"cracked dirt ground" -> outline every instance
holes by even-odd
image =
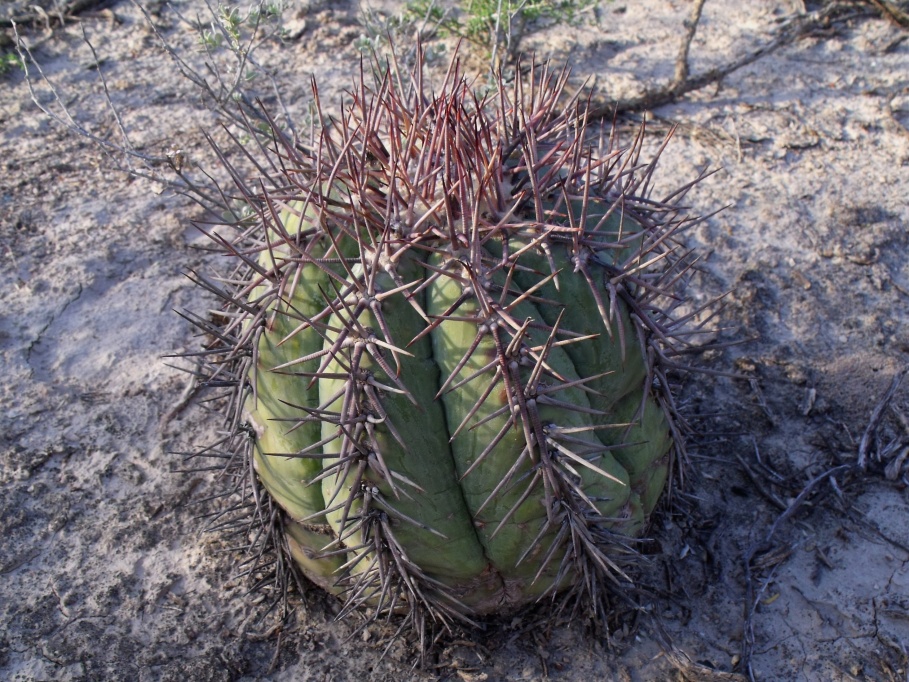
[[[708,167],[719,170],[689,195],[693,214],[729,208],[695,228],[687,239],[705,255],[696,291],[707,297],[729,289],[723,337],[749,340],[698,360],[709,369],[743,374],[747,379],[690,376],[682,379],[682,400],[699,434],[690,444],[691,466],[674,512],[660,518],[641,583],[651,589],[645,614],[615,633],[611,647],[577,627],[547,627],[533,615],[494,625],[486,635],[446,645],[426,670],[412,670],[413,648],[400,642],[382,659],[385,632],[378,627],[349,642],[350,626],[332,622],[335,603],[314,593],[295,599],[299,611],[283,631],[237,578],[227,538],[197,532],[209,507],[193,504],[217,490],[214,473],[184,474],[177,450],[212,439],[216,425],[197,404],[165,420],[184,390],[185,378],[161,357],[195,342],[173,309],[204,310],[208,302],[181,273],[209,266],[188,223],[199,214],[188,200],[120,172],[94,145],[63,130],[35,110],[20,70],[0,80],[0,202],[2,405],[0,435],[0,678],[13,680],[682,679],[747,679],[743,655],[758,680],[906,680],[909,643],[909,500],[905,467],[888,480],[883,461],[821,480],[765,543],[773,525],[812,479],[855,458],[873,410],[895,375],[909,363],[909,41],[905,30],[867,12],[785,46],[714,85],[652,112],[647,147],[655,151],[669,125],[680,125],[662,160],[659,189],[668,190]],[[132,4],[120,2],[81,18],[134,145],[159,155],[179,147],[191,163],[211,163],[201,130],[213,130],[211,117],[157,46],[155,37]],[[591,75],[608,98],[630,96],[641,85],[671,78],[679,31],[690,3],[645,0],[602,4],[597,24],[534,34],[527,45],[558,62],[568,60],[579,81]],[[335,102],[357,66],[357,4],[306,2],[292,6],[295,40],[264,47],[293,112],[303,118],[309,102],[308,78],[315,73],[325,100]],[[78,24],[29,28],[23,33],[78,123],[114,140],[117,134]],[[707,69],[759,44],[803,3],[708,0],[692,51],[692,70]],[[872,442],[872,452],[906,437],[906,384],[894,395]],[[192,54],[195,38],[167,5],[148,6],[168,41]],[[206,11],[202,2],[187,0],[176,5],[187,16]]]

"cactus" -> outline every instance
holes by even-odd
[[[613,149],[611,138],[592,140],[580,101],[559,106],[568,76],[533,66],[530,77],[477,96],[455,61],[438,91],[425,84],[422,63],[407,74],[392,66],[358,83],[341,117],[324,125],[308,151],[273,129],[275,144],[255,186],[234,175],[252,219],[236,222],[237,237],[217,237],[238,266],[222,280],[197,279],[226,300],[214,321],[194,318],[211,336],[205,353],[208,385],[229,386],[233,449],[247,452],[252,496],[284,552],[309,579],[346,601],[343,612],[363,608],[375,617],[400,614],[407,624],[464,622],[558,595],[602,608],[611,592],[629,584],[624,565],[660,498],[682,445],[665,374],[668,355],[686,343],[673,337],[676,284],[689,268],[676,239],[681,225],[676,203],[647,199],[653,164],[639,163],[640,137],[630,152]]]

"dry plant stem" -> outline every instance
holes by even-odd
[[[813,490],[821,483],[839,474],[856,468],[855,464],[843,464],[830,469],[810,480],[795,499],[777,518],[764,538],[751,544],[744,557],[744,569],[746,586],[744,624],[744,633],[742,646],[741,665],[747,673],[750,680],[755,681],[754,673],[750,666],[755,644],[753,621],[760,595],[769,583],[769,579],[765,580],[760,590],[755,590],[752,577],[752,562],[759,549],[768,546],[778,530],[802,505]]]
[[[676,63],[675,74],[671,88],[677,87],[685,83],[689,76],[689,55],[691,43],[695,35],[700,19],[703,7],[707,0],[697,0],[692,7],[690,18],[685,21],[686,33],[681,45],[678,57]]]
[[[137,151],[130,143],[116,107],[113,103],[102,72],[99,58],[92,44],[86,39],[87,44],[92,53],[102,84],[107,104],[114,113],[118,129],[124,139],[124,144],[116,144],[98,136],[75,121],[56,87],[47,76],[19,34],[18,25],[14,23],[13,28],[16,51],[22,63],[30,98],[37,108],[49,118],[80,137],[90,141],[113,161],[114,166],[132,176],[160,183],[179,194],[186,195],[205,209],[216,213],[223,202],[214,196],[205,188],[196,183],[166,156],[154,156]],[[30,63],[38,74],[37,82],[43,82],[48,88],[61,113],[57,113],[40,101],[30,69]],[[166,179],[153,169],[163,165],[168,166],[179,177],[181,182]],[[142,170],[131,164],[133,160],[141,161],[146,170]]]
[[[871,445],[872,438],[883,416],[885,411],[893,398],[909,368],[904,368],[894,376],[888,389],[873,411],[870,419],[859,445],[857,461],[857,466],[864,471],[867,467],[867,461],[869,452]]]
[[[36,11],[0,19],[0,27],[12,28],[18,25],[41,23],[46,24],[46,28],[50,28],[50,24],[52,20],[61,24],[68,20],[77,21],[76,15],[85,10],[102,3],[98,0],[71,0],[48,13],[37,6],[33,6]]]
[[[209,211],[222,203],[204,189],[193,182],[180,169],[175,168],[168,157],[144,154],[134,149],[129,141],[115,106],[111,100],[107,86],[101,71],[100,61],[92,45],[86,40],[95,60],[102,82],[108,106],[113,110],[120,131],[124,138],[125,146],[113,143],[96,135],[83,126],[78,124],[63,101],[56,87],[46,75],[18,32],[18,25],[14,23],[13,27],[16,50],[24,69],[26,83],[31,100],[39,110],[49,118],[80,137],[90,141],[113,161],[114,165],[130,175],[162,183],[177,192],[189,196]],[[57,113],[41,102],[35,87],[29,65],[33,65],[39,77],[37,82],[43,82],[48,88],[61,113]],[[183,184],[166,180],[152,169],[162,165],[170,166],[183,182]],[[147,170],[141,170],[132,165],[131,160],[141,161]],[[119,157],[125,157],[125,168],[121,164]]]
[[[190,177],[169,155],[159,156],[138,151],[131,143],[117,107],[112,100],[101,66],[101,60],[82,25],[83,38],[92,55],[102,87],[107,105],[113,113],[117,128],[123,141],[119,144],[100,137],[75,120],[56,87],[43,70],[19,32],[19,25],[13,20],[12,25],[16,51],[22,63],[30,99],[42,113],[79,137],[90,141],[113,161],[115,167],[133,176],[161,183],[176,193],[187,196],[207,211],[217,216],[227,203],[224,197],[218,197],[209,190],[216,185],[208,176],[201,184]],[[249,115],[270,122],[262,116],[261,109],[244,96],[236,112],[227,105],[231,98],[223,93],[233,91],[221,82],[221,94],[215,92],[204,77],[187,64],[169,45],[157,29],[145,8],[136,4],[165,50],[174,60],[184,77],[197,86],[217,103],[215,112],[253,132],[255,128],[249,125]],[[272,75],[267,74],[287,124],[287,129],[296,142],[296,133],[290,121],[289,114]],[[60,113],[42,102],[35,88],[37,83],[44,83]],[[166,166],[177,176],[178,180],[169,180],[155,168]],[[246,56],[242,59],[258,67],[250,55],[256,46],[249,45],[242,51]],[[32,67],[38,75],[33,78]],[[138,167],[134,161],[145,168]]]
[[[883,541],[889,544],[895,548],[909,554],[909,546],[881,530],[879,526],[867,517],[867,515],[858,509],[850,507],[846,509],[846,515],[852,520],[871,531]]]
[[[80,22],[80,27],[84,41],[91,51],[93,58],[93,62],[95,66],[104,91],[106,101],[111,111],[124,142],[127,151],[129,152],[126,156],[128,165],[131,156],[136,154],[135,149],[130,140],[117,109],[113,104],[111,98],[106,79],[101,68],[101,62],[93,45],[89,40],[84,24]]]
[[[180,396],[174,405],[159,421],[159,431],[163,432],[169,423],[186,409],[199,392],[201,386],[197,376],[193,374],[190,378]]]
[[[501,30],[502,0],[499,0],[497,7],[495,27],[494,28],[494,33],[493,48],[490,63],[491,68],[495,71],[498,67],[497,61],[501,35]]]
[[[41,112],[77,135],[92,142],[108,155],[121,154],[141,160],[150,166],[167,163],[166,157],[159,157],[143,154],[134,150],[127,139],[124,147],[99,137],[77,123],[62,100],[57,90],[45,74],[38,61],[34,59],[30,50],[20,36],[17,23],[12,23],[17,53],[23,66],[26,82],[31,99]],[[54,112],[41,102],[35,89],[29,66],[33,65],[39,76],[39,81],[48,85],[54,101],[59,107],[62,114]],[[106,85],[102,75],[102,81],[109,106],[113,108]],[[93,47],[89,44],[100,74],[100,64]],[[123,132],[122,124],[117,126]]]
[[[691,660],[689,655],[668,642],[663,642],[664,656],[676,669],[682,681],[689,682],[743,682],[746,678],[739,673],[716,670]]]
[[[771,491],[765,487],[757,475],[750,467],[741,456],[736,453],[736,457],[748,477],[755,486],[761,495],[765,497],[769,502],[782,511],[787,511],[787,505],[777,496]]]
[[[901,9],[889,0],[867,0],[867,2],[879,10],[883,16],[889,20],[894,24],[903,28],[909,28],[909,14]]]
[[[272,90],[283,113],[284,122],[294,141],[297,142],[296,133],[289,113],[273,75],[263,68],[253,57],[254,52],[269,36],[257,42],[253,42],[258,31],[259,21],[258,17],[252,33],[253,37],[241,47],[232,51],[238,62],[234,66],[236,75],[232,83],[225,83],[221,76],[221,71],[207,63],[216,81],[215,88],[210,84],[208,79],[197,71],[178,54],[160,32],[145,7],[134,1],[134,6],[139,10],[154,33],[160,44],[176,65],[182,76],[196,86],[216,103],[213,110],[235,123],[245,127],[247,122],[245,117],[251,117],[266,122],[259,107],[251,100],[241,87],[247,64],[254,66],[268,77]],[[181,14],[177,9],[169,5],[179,19],[190,25],[195,25]],[[212,17],[217,17],[216,10],[206,3]],[[228,38],[224,28],[220,27],[221,36]],[[240,106],[234,108],[234,97]],[[197,19],[197,24],[201,24],[201,19]]]
[[[909,371],[909,366],[899,371],[893,378],[887,390],[873,411],[868,424],[858,448],[857,462],[844,464],[829,469],[809,481],[791,504],[783,506],[783,510],[762,540],[753,542],[749,547],[744,557],[744,568],[746,587],[744,622],[744,634],[742,648],[742,665],[751,680],[755,679],[750,664],[755,644],[753,620],[760,597],[770,580],[772,574],[763,580],[760,589],[755,590],[752,573],[753,561],[759,549],[769,546],[771,541],[783,524],[790,519],[820,483],[829,480],[834,485],[838,474],[848,472],[865,472],[871,446],[884,414],[891,405],[894,397],[904,377]],[[775,506],[779,507],[781,503],[775,496],[766,492],[746,463],[739,456],[739,460],[749,477],[761,493],[768,497]],[[903,545],[892,539],[887,537],[874,525],[864,518],[860,518],[861,522],[871,527],[882,537],[902,549],[906,549]],[[847,508],[846,514],[855,519],[855,510]]]
[[[687,21],[675,68],[674,79],[667,85],[646,90],[639,96],[615,102],[598,98],[592,103],[590,117],[605,117],[617,114],[647,110],[677,101],[680,97],[714,83],[719,83],[727,76],[807,34],[819,29],[826,28],[833,22],[840,22],[866,15],[867,11],[853,10],[854,4],[833,3],[815,12],[794,17],[784,24],[768,42],[725,65],[713,68],[699,75],[690,76],[688,60],[691,42],[695,34],[705,0],[697,0]]]

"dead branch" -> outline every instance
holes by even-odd
[[[764,537],[751,543],[744,556],[745,599],[744,614],[744,633],[741,658],[743,669],[747,671],[750,679],[754,679],[750,664],[754,649],[754,618],[761,593],[769,582],[769,577],[763,580],[760,589],[754,589],[753,569],[758,568],[753,561],[759,550],[768,546],[781,527],[798,511],[813,492],[822,483],[829,480],[840,495],[835,476],[848,472],[862,474],[866,470],[872,444],[875,440],[884,415],[888,408],[894,411],[903,428],[909,431],[909,424],[900,411],[893,406],[893,399],[904,377],[909,371],[909,367],[905,367],[896,373],[887,389],[873,411],[858,448],[857,461],[832,467],[809,481],[794,500],[784,507]],[[846,515],[872,528],[879,535],[901,549],[909,549],[895,540],[884,535],[876,525],[847,505],[845,511]],[[760,492],[779,508],[779,502],[760,485],[755,474],[739,456],[741,465]],[[875,459],[880,460],[887,454],[899,449],[904,445],[905,437],[901,437],[875,454]],[[901,452],[894,461],[899,460],[896,468],[898,472],[906,455]],[[886,478],[892,479],[888,471]],[[863,518],[856,519],[857,514]]]
[[[703,7],[707,0],[696,0],[692,8],[690,17],[684,23],[686,30],[685,35],[681,43],[679,54],[677,58],[673,84],[678,84],[686,82],[689,77],[689,58],[690,46],[696,32],[700,19]]]
[[[743,682],[747,679],[740,673],[722,671],[713,669],[692,660],[687,654],[676,647],[671,645],[664,648],[664,656],[674,667],[682,680],[686,682]]]
[[[47,117],[79,137],[88,140],[112,161],[115,167],[130,175],[159,183],[178,194],[186,196],[214,215],[229,209],[227,198],[218,195],[217,184],[202,168],[196,170],[205,178],[195,181],[184,168],[180,151],[172,150],[162,154],[150,154],[137,149],[131,142],[117,106],[112,98],[98,53],[81,24],[83,41],[91,53],[107,106],[112,113],[119,139],[113,140],[103,137],[76,120],[56,85],[43,70],[28,44],[20,34],[18,21],[11,20],[14,45],[25,74],[25,80],[32,102]],[[235,61],[232,78],[226,79],[210,49],[204,70],[208,76],[190,64],[167,42],[145,7],[132,0],[157,38],[163,50],[173,61],[183,77],[196,86],[201,94],[209,99],[209,109],[224,120],[256,135],[259,129],[250,124],[250,119],[266,122],[272,132],[281,130],[264,112],[260,102],[242,87],[242,76],[249,65],[265,75],[283,116],[284,132],[296,143],[296,132],[273,73],[255,59],[254,52],[275,34],[275,30],[260,31],[261,15],[257,15],[249,31],[250,37],[228,52]],[[206,0],[206,6],[213,20],[212,25],[228,41],[225,29],[217,22],[217,10]],[[178,18],[201,33],[202,21],[198,18],[194,23],[173,9]],[[39,97],[41,87],[50,92],[50,99]]]
[[[794,16],[783,24],[772,38],[755,49],[727,63],[697,75],[690,75],[689,56],[691,43],[695,35],[705,0],[697,0],[693,6],[690,16],[685,22],[685,29],[676,62],[673,80],[668,84],[648,89],[638,96],[615,102],[603,97],[593,97],[590,113],[591,117],[610,117],[616,114],[644,111],[677,101],[685,95],[711,84],[719,83],[730,74],[815,31],[829,29],[831,25],[852,19],[884,12],[891,17],[896,9],[891,7],[889,11],[882,7],[883,0],[867,0],[878,10],[860,9],[864,2],[834,2],[817,11]]]
[[[863,435],[858,449],[857,466],[863,470],[867,469],[867,461],[872,439],[888,406],[891,402],[909,368],[904,368],[894,376],[889,387],[873,411],[867,427]],[[880,453],[878,453],[876,458],[880,459]]]
[[[738,453],[735,453],[735,456],[739,462],[749,479],[761,495],[767,499],[771,504],[782,511],[786,511],[788,507],[775,493],[764,485],[759,477]]]
[[[162,34],[146,8],[135,0],[131,0],[136,8],[140,11],[163,49],[186,80],[194,85],[211,103],[211,110],[234,123],[245,126],[247,116],[268,124],[268,122],[261,109],[241,85],[248,66],[254,67],[268,78],[271,89],[282,112],[285,126],[296,143],[297,139],[293,122],[273,73],[255,59],[254,54],[259,47],[274,36],[274,31],[266,31],[264,37],[258,37],[261,17],[257,16],[251,31],[251,37],[231,51],[235,62],[232,69],[234,75],[230,81],[226,81],[223,73],[215,64],[215,59],[210,49],[206,47],[208,58],[205,69],[215,82],[210,82],[209,77],[188,63],[174,48]],[[171,5],[171,10],[184,23],[200,30],[202,24],[201,19],[193,21],[183,15]],[[231,38],[216,20],[213,24],[221,35],[229,42]],[[217,9],[207,0],[206,5],[212,18],[217,19]]]
[[[154,155],[142,153],[133,147],[126,136],[126,132],[110,96],[94,47],[85,39],[95,59],[108,106],[114,111],[119,133],[125,138],[122,144],[102,138],[76,121],[55,87],[18,33],[18,26],[13,24],[16,49],[25,73],[25,80],[31,100],[39,110],[51,120],[78,136],[89,141],[112,161],[115,166],[131,176],[154,181],[162,184],[179,194],[186,195],[207,210],[217,214],[223,204],[209,190],[192,180],[171,155]],[[35,88],[41,82],[50,90],[52,102],[48,104],[43,103]],[[167,167],[177,176],[178,180],[170,180],[157,170],[161,166]],[[31,68],[37,73],[37,77],[32,75]]]
[[[15,25],[42,25],[49,29],[53,25],[61,25],[68,21],[78,21],[77,15],[85,11],[101,4],[104,0],[70,0],[49,12],[37,5],[33,5],[29,8],[34,11],[24,13],[9,17],[0,18],[0,27],[11,28]]]
[[[896,3],[891,0],[867,0],[868,3],[880,11],[881,15],[893,23],[893,24],[902,28],[909,28],[909,13],[901,9]]]
[[[777,518],[766,535],[763,539],[752,542],[744,556],[744,567],[746,588],[743,636],[741,662],[743,669],[747,671],[750,680],[754,680],[751,664],[754,648],[754,617],[763,588],[756,593],[753,583],[752,567],[755,556],[761,548],[769,546],[771,541],[783,524],[792,517],[819,484],[837,475],[857,468],[855,464],[850,463],[837,466],[827,470],[809,481],[798,495]],[[764,587],[770,582],[765,580]]]
[[[107,154],[122,153],[130,157],[141,160],[151,166],[166,162],[166,158],[142,154],[132,149],[126,149],[97,136],[77,122],[64,103],[59,93],[42,69],[40,64],[33,56],[29,47],[20,36],[17,23],[13,23],[12,27],[14,34],[16,50],[25,73],[25,81],[32,101],[42,113],[52,120],[81,137],[90,141]],[[54,104],[59,108],[59,113],[42,102],[35,89],[35,80],[31,74],[31,67],[38,73],[37,82],[48,84]],[[98,73],[102,73],[94,48],[88,43],[98,66]],[[108,86],[101,75],[105,93],[110,104]],[[118,120],[121,132],[123,126]]]

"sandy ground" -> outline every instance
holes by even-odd
[[[729,207],[691,230],[687,241],[703,253],[703,270],[690,293],[704,299],[729,289],[720,338],[747,342],[697,359],[707,369],[746,377],[681,376],[680,398],[695,430],[685,484],[652,530],[653,548],[639,580],[649,590],[641,614],[616,632],[610,645],[578,627],[547,625],[539,614],[498,624],[443,647],[424,670],[412,670],[414,648],[399,642],[384,659],[381,627],[350,641],[351,626],[332,621],[337,605],[313,591],[292,599],[297,611],[282,631],[265,611],[266,595],[247,596],[228,537],[199,531],[217,485],[214,473],[184,473],[179,451],[213,439],[218,423],[197,404],[169,419],[187,380],[161,357],[196,342],[174,309],[204,310],[209,303],[182,273],[209,265],[189,224],[199,209],[153,182],[130,178],[94,145],[48,120],[32,103],[21,70],[0,79],[0,350],[2,361],[0,444],[0,678],[10,680],[383,680],[464,679],[738,680],[750,675],[759,680],[909,680],[909,497],[905,467],[884,467],[909,442],[907,389],[897,390],[869,443],[869,467],[819,479],[801,498],[808,482],[838,465],[855,462],[873,410],[909,355],[909,33],[870,14],[801,38],[711,86],[652,112],[646,147],[656,149],[669,125],[680,126],[662,160],[659,188],[666,191],[708,168],[718,170],[689,196],[694,215]],[[152,31],[132,4],[118,3],[82,18],[115,104],[135,146],[156,156],[181,148],[190,165],[211,163],[202,132],[214,129],[205,105],[160,49]],[[578,82],[593,75],[604,97],[623,97],[670,78],[687,1],[644,0],[603,4],[596,19],[577,29],[534,33],[527,47],[572,66]],[[287,11],[293,40],[262,47],[294,115],[303,121],[310,101],[308,78],[315,74],[326,101],[335,101],[355,71],[362,25],[356,3],[303,3]],[[34,26],[23,33],[75,121],[105,139],[121,140],[78,23],[48,30]],[[708,0],[691,55],[694,73],[729,60],[766,40],[802,3]],[[153,19],[171,43],[197,59],[192,31],[164,4],[152,4]],[[177,2],[185,16],[206,12],[202,2]],[[874,459],[889,443],[897,446],[883,463]],[[38,98],[52,105],[49,88],[38,84]]]

